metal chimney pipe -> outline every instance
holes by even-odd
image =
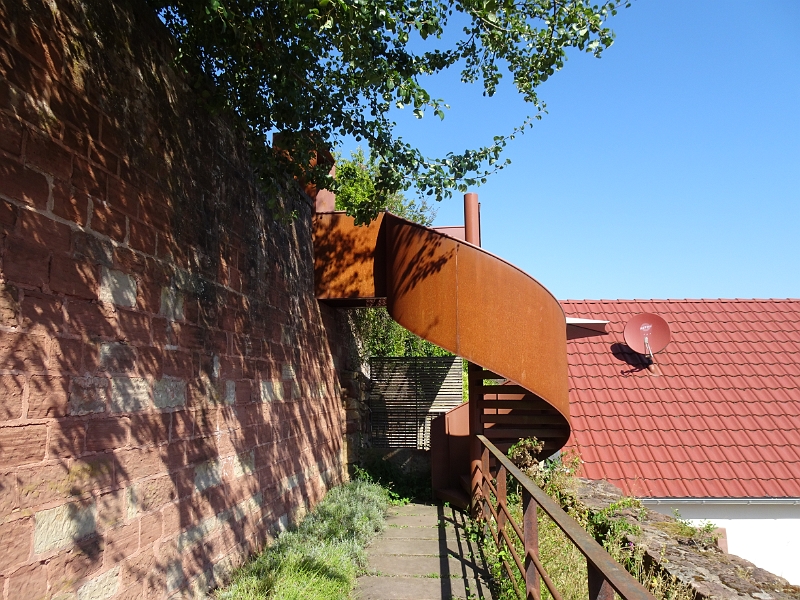
[[[464,196],[464,209],[465,239],[466,241],[477,246],[481,246],[480,233],[480,210],[477,193],[466,193]]]

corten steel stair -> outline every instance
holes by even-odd
[[[315,293],[319,300],[342,307],[385,305],[394,320],[417,335],[469,361],[469,402],[434,420],[431,433],[432,483],[437,496],[465,509],[479,482],[481,449],[476,435],[483,434],[503,451],[521,438],[533,436],[544,442],[546,455],[560,449],[570,436],[565,317],[560,304],[544,286],[515,266],[479,247],[477,195],[469,194],[465,198],[465,241],[384,212],[368,226],[355,226],[353,219],[340,212],[316,213],[314,223]],[[506,385],[485,385],[487,380],[506,379]]]

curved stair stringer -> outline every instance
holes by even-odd
[[[340,213],[328,213],[315,216],[315,269],[317,298],[352,307],[355,300],[385,298],[389,314],[407,330],[485,369],[470,374],[472,395],[481,403],[483,433],[503,450],[521,438],[534,436],[543,441],[548,455],[564,446],[570,435],[565,317],[560,304],[546,288],[522,270],[476,246],[386,212],[367,227],[356,227],[351,219]],[[455,481],[468,471],[468,423],[465,404],[433,422],[431,437],[434,489],[460,487]],[[483,379],[509,379],[501,394],[498,387],[485,385]]]
[[[542,400],[560,416],[569,436],[569,410],[565,318],[560,304],[544,286],[518,268],[480,248],[387,213],[383,221],[386,238],[386,288],[387,308],[393,319],[412,332],[521,387],[499,395],[506,400]]]

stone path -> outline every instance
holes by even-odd
[[[358,579],[354,596],[357,600],[417,600],[492,599],[478,544],[469,540],[465,532],[466,517],[459,511],[448,507],[413,504],[391,508],[384,531],[368,548],[368,574]]]

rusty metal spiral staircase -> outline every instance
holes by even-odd
[[[464,240],[384,212],[369,225],[359,227],[344,213],[317,213],[314,222],[315,283],[317,299],[339,307],[385,304],[392,318],[412,332],[469,361],[469,402],[434,421],[431,434],[433,488],[439,497],[464,508],[477,485],[480,466],[480,450],[476,436],[482,434],[503,450],[521,438],[534,436],[544,442],[547,454],[562,448],[570,434],[568,393],[565,316],[559,303],[545,287],[517,267],[478,247],[477,198],[467,196],[466,220]],[[499,379],[506,385],[491,385]]]

